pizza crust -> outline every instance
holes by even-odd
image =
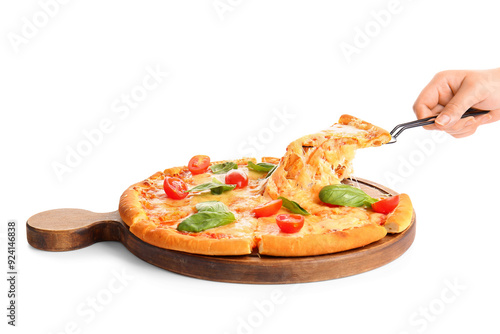
[[[243,255],[251,253],[254,245],[252,236],[243,238],[214,239],[203,236],[185,234],[158,227],[160,228],[147,228],[141,239],[151,244],[162,248],[198,254],[220,256]]]
[[[122,219],[128,226],[132,226],[134,222],[140,219],[147,220],[147,217],[140,203],[138,192],[133,188],[142,186],[144,180],[127,188],[121,196],[119,204],[119,212]]]
[[[325,254],[339,252],[364,246],[371,243],[382,239],[387,233],[385,228],[376,224],[369,224],[362,226],[344,230],[321,234],[310,234],[298,237],[281,233],[277,235],[262,235],[258,245],[260,254],[276,256],[307,256]]]
[[[368,135],[362,139],[367,140],[366,141],[369,146],[380,146],[390,141],[391,137],[390,133],[383,129],[370,123],[349,115],[344,114],[340,118],[338,123],[344,125],[352,126],[358,129],[367,131]],[[361,138],[358,137],[359,141]]]
[[[411,223],[413,216],[413,208],[412,203],[409,196],[403,193],[404,194],[400,194],[400,200],[398,205],[395,210],[388,215],[386,221],[384,225],[388,233],[399,233],[405,231]]]

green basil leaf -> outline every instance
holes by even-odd
[[[278,167],[278,165],[275,165],[268,173],[264,179],[265,179],[269,178]]]
[[[281,196],[277,198],[282,200],[282,206],[284,207],[293,213],[304,215],[310,215],[310,213],[309,213],[296,202],[285,198]]]
[[[204,202],[201,202],[195,205],[196,210],[199,212],[229,212],[229,210],[227,206],[223,203],[219,201],[208,201]]]
[[[177,230],[185,232],[200,232],[209,229],[229,224],[235,221],[236,219],[233,213],[229,212],[219,212],[205,211],[196,213],[190,216],[185,219],[178,225]]]
[[[234,162],[224,162],[226,163],[217,164],[210,166],[210,168],[214,174],[221,174],[226,173],[233,169],[238,169],[238,165]]]
[[[211,193],[215,195],[219,195],[226,191],[228,191],[233,189],[237,186],[235,185],[229,185],[221,182],[215,178],[213,178],[212,182],[220,186],[216,187],[215,187],[211,189]]]
[[[323,187],[319,194],[319,197],[322,202],[336,205],[354,207],[369,206],[379,200],[373,198],[368,195],[362,190],[352,186],[341,184],[336,184]]]
[[[223,193],[224,191],[228,191],[233,189],[237,186],[235,185],[228,185],[221,182],[214,178],[211,182],[204,183],[187,190],[187,192],[199,192],[203,191],[210,190],[212,194],[219,195]]]
[[[187,190],[187,192],[198,192],[208,190],[210,190],[216,187],[218,187],[221,185],[213,182],[207,182],[209,183],[204,183]]]
[[[251,161],[248,161],[248,168],[254,170],[258,172],[269,172],[274,169],[277,165],[269,163],[262,162],[256,164]]]

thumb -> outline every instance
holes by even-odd
[[[446,104],[441,112],[435,121],[438,127],[447,128],[454,125],[469,108],[479,102],[480,102],[480,98],[477,96],[475,88],[473,84],[467,83],[465,80],[457,92],[450,101]]]

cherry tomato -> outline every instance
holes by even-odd
[[[275,214],[278,212],[282,205],[282,201],[281,199],[277,199],[263,204],[256,207],[252,210],[257,218],[262,217],[267,217]]]
[[[384,214],[387,214],[391,212],[396,208],[399,203],[400,197],[399,195],[390,197],[381,200],[372,204],[372,209],[376,212]]]
[[[210,164],[210,157],[209,157],[205,155],[197,155],[193,157],[192,157],[189,162],[188,164],[188,168],[193,175],[199,174],[203,173],[207,171]]]
[[[227,184],[236,185],[236,188],[242,188],[248,185],[248,177],[245,172],[244,172],[240,170],[231,170],[226,174],[225,179],[225,183]]]
[[[181,199],[185,198],[188,194],[189,193],[185,192],[187,189],[187,185],[181,179],[174,177],[169,177],[167,176],[164,181],[163,187],[165,192],[169,198],[176,199]]]
[[[295,233],[300,231],[304,224],[304,216],[295,214],[281,214],[276,216],[276,221],[278,225],[282,232],[287,233]]]

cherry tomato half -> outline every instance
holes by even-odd
[[[256,207],[252,210],[257,218],[262,217],[268,217],[277,213],[281,207],[282,205],[282,201],[281,199],[277,199],[263,204]]]
[[[287,233],[295,233],[300,231],[304,224],[304,216],[295,214],[281,214],[276,216],[276,221],[278,225],[282,232]]]
[[[188,194],[189,193],[185,192],[187,190],[187,186],[185,182],[184,183],[181,179],[174,177],[169,177],[167,176],[164,181],[163,187],[165,192],[169,198],[176,199],[181,199],[185,198]]]
[[[391,212],[396,208],[399,203],[400,197],[399,195],[398,195],[386,198],[372,204],[372,209],[376,212],[384,214],[387,214]]]
[[[236,185],[236,188],[242,188],[248,185],[248,177],[246,173],[240,170],[231,170],[226,174],[225,179],[225,183],[228,184],[232,185]]]
[[[188,164],[188,168],[193,175],[199,174],[203,173],[207,171],[210,164],[210,157],[209,157],[205,155],[197,155],[193,157],[192,157],[189,162]]]

